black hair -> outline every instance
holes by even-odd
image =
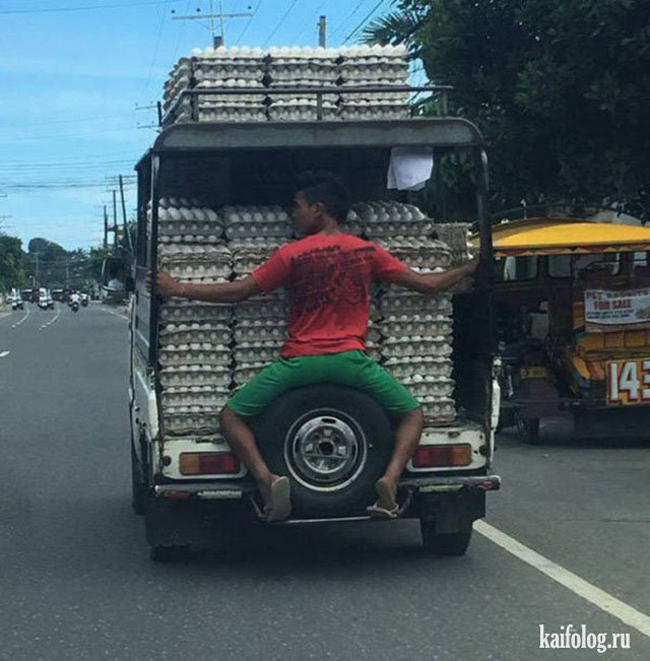
[[[349,191],[339,177],[330,172],[307,172],[297,177],[297,191],[302,193],[309,204],[322,203],[328,214],[341,223],[347,219],[351,203]]]

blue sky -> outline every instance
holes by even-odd
[[[23,240],[23,248],[35,236],[47,237],[69,249],[100,244],[103,234],[103,204],[112,212],[111,189],[118,174],[132,177],[134,164],[154,139],[155,109],[146,109],[160,99],[164,81],[174,62],[194,48],[211,44],[211,33],[195,21],[172,20],[172,8],[180,15],[209,12],[209,0],[0,0],[0,174],[0,229]],[[227,45],[317,45],[317,22],[319,14],[328,15],[328,46],[339,46],[370,13],[373,19],[390,10],[390,0],[223,0],[224,13],[254,12],[254,17],[227,20],[225,30]],[[127,186],[127,209],[136,205],[133,183]]]

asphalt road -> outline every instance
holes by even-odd
[[[649,554],[650,550],[650,443],[574,442],[560,420],[541,430],[547,442],[540,447],[523,447],[513,435],[501,436],[495,464],[504,481],[502,492],[488,495],[488,524],[508,535],[502,543],[521,552],[512,539],[544,557],[527,563],[483,534],[476,534],[465,558],[433,559],[421,551],[417,524],[411,521],[258,531],[212,553],[200,553],[179,564],[153,564],[148,558],[142,520],[131,512],[126,386],[128,361],[127,320],[95,304],[75,314],[66,308],[43,312],[30,305],[29,311],[0,315],[0,657],[1,661],[145,660],[197,661],[325,659],[438,660],[650,659],[650,603]],[[630,650],[540,649],[540,631],[558,633],[568,623],[594,634],[630,633]],[[579,579],[605,592],[586,592]],[[563,585],[544,573],[545,569],[564,580]]]

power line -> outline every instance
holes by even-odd
[[[124,3],[117,3],[105,5],[91,6],[60,7],[56,8],[28,9],[0,10],[0,15],[19,14],[28,14],[51,13],[65,12],[86,11],[122,8],[128,8],[137,6],[158,5],[167,4],[170,2],[177,2],[181,0],[149,0],[145,1]]]
[[[330,35],[330,39],[335,35],[340,32],[350,19],[359,12],[362,7],[369,1],[367,0],[360,0],[356,5],[355,9],[337,26]]]
[[[261,4],[262,0],[258,0],[257,4],[254,9],[252,13],[253,14],[249,19],[246,24],[235,43],[238,44],[242,41],[241,40],[246,33]]]
[[[160,43],[165,21],[166,13],[171,0],[167,0],[161,12],[161,20],[159,26],[158,33],[154,50],[146,82],[143,89],[148,90],[151,80],[154,66],[158,53]]]
[[[284,22],[297,2],[297,0],[293,0],[289,6],[287,10],[275,28],[268,37],[263,44],[265,47],[277,32]]]
[[[343,42],[344,44],[356,34],[365,24],[368,19],[371,18],[374,13],[379,9],[382,4],[384,4],[385,0],[380,0],[373,8],[360,22],[354,29],[345,39]]]

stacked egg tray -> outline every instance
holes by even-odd
[[[190,58],[182,57],[169,74],[169,77],[164,86],[163,101],[163,109],[166,113],[172,106],[183,91],[192,87],[193,73],[193,67]],[[176,113],[178,122],[191,119],[191,104],[189,98],[185,98]]]
[[[174,108],[172,121],[246,122],[255,121],[315,121],[318,117],[318,103],[316,94],[305,93],[298,96],[274,94],[272,89],[296,87],[325,91],[321,99],[322,119],[327,120],[343,119],[352,120],[401,119],[410,116],[408,93],[390,91],[391,87],[408,85],[408,54],[403,46],[375,46],[342,47],[337,49],[285,47],[267,50],[243,48],[194,49],[192,58],[181,58],[170,74],[164,93],[164,107],[166,112]],[[220,89],[241,89],[243,93],[224,95],[198,94],[194,101],[187,95],[179,98],[185,90]],[[359,92],[341,93],[342,89],[360,86],[387,88],[380,92]]]
[[[372,46],[356,46],[343,49],[340,67],[342,87],[378,86],[382,87],[407,86],[409,78],[408,55],[405,46],[390,47]],[[341,95],[341,117],[345,120],[399,119],[408,118],[410,114],[408,102],[409,98],[408,93],[388,91],[384,92],[366,92]]]
[[[293,87],[325,89],[330,87],[334,93],[322,95],[322,116],[324,120],[339,119],[338,103],[339,99],[336,89],[339,76],[339,69],[338,65],[339,55],[338,51],[333,49],[289,48],[272,48],[269,53],[268,65],[269,99],[269,119],[273,121],[315,121],[318,117],[318,102],[315,95],[308,95],[297,97],[282,95],[273,95],[272,89]]]
[[[454,384],[451,379],[452,365],[452,312],[451,295],[447,293],[425,296],[388,283],[381,283],[377,298],[381,339],[377,347],[382,365],[398,378],[422,404],[427,422],[437,424],[453,422],[456,414],[452,397]],[[441,271],[450,266],[452,257],[449,248],[444,242],[434,238],[434,224],[416,206],[390,201],[357,203],[353,208],[361,221],[365,235],[413,269],[423,273]]]
[[[199,90],[216,88],[227,89],[246,89],[263,87],[266,74],[266,55],[261,49],[237,48],[204,49],[194,49],[192,58],[183,58],[171,73],[171,81],[165,88],[165,110],[171,108],[183,91],[191,89]],[[198,121],[215,122],[240,122],[267,121],[267,114],[264,96],[257,94],[247,94],[243,90],[241,94],[218,95],[200,94],[195,99],[194,116]],[[181,102],[179,109],[175,114],[176,121],[184,121],[192,118],[192,101],[186,95]],[[185,67],[178,70],[182,61]]]
[[[160,379],[163,388],[162,403],[166,431],[171,434],[212,434],[218,427],[218,413],[228,400],[232,378],[231,355],[232,331],[231,325],[232,305],[210,304],[174,298],[165,300],[160,312],[159,349]],[[207,251],[200,245],[161,244],[160,266],[185,283],[199,283],[204,284],[229,281],[232,272],[230,251],[224,246],[211,246]],[[177,248],[186,248],[179,252],[170,252]]]
[[[279,290],[268,295],[254,297],[235,305],[210,304],[173,298],[165,301],[160,314],[160,375],[163,392],[162,404],[167,432],[174,435],[218,435],[218,413],[234,390],[249,381],[278,356],[286,339],[287,307],[285,291]],[[367,337],[367,352],[407,386],[422,404],[428,424],[445,424],[455,420],[451,351],[451,297],[448,293],[426,297],[389,284],[373,285],[371,316]],[[192,199],[172,198],[160,202],[168,216],[160,226],[184,223],[189,209],[198,209],[212,220],[211,230],[194,234],[160,231],[159,264],[183,282],[223,282],[248,275],[294,236],[289,217],[281,207],[232,206],[212,211]],[[414,206],[393,202],[355,204],[345,229],[372,239],[411,267],[424,272],[448,268],[452,258],[448,245],[434,238],[431,221]],[[165,242],[163,236],[181,237],[180,242]],[[180,219],[175,217],[171,209],[179,211]]]
[[[234,363],[233,382],[238,387],[245,384],[271,362],[279,358],[281,348],[286,340],[286,327],[288,312],[285,291],[281,289],[266,295],[256,296],[237,304],[234,313]],[[288,242],[293,235],[293,228],[289,215],[280,207],[228,207],[223,210],[225,221],[225,232],[233,253],[233,269],[237,279],[249,275],[260,266],[280,247]]]

